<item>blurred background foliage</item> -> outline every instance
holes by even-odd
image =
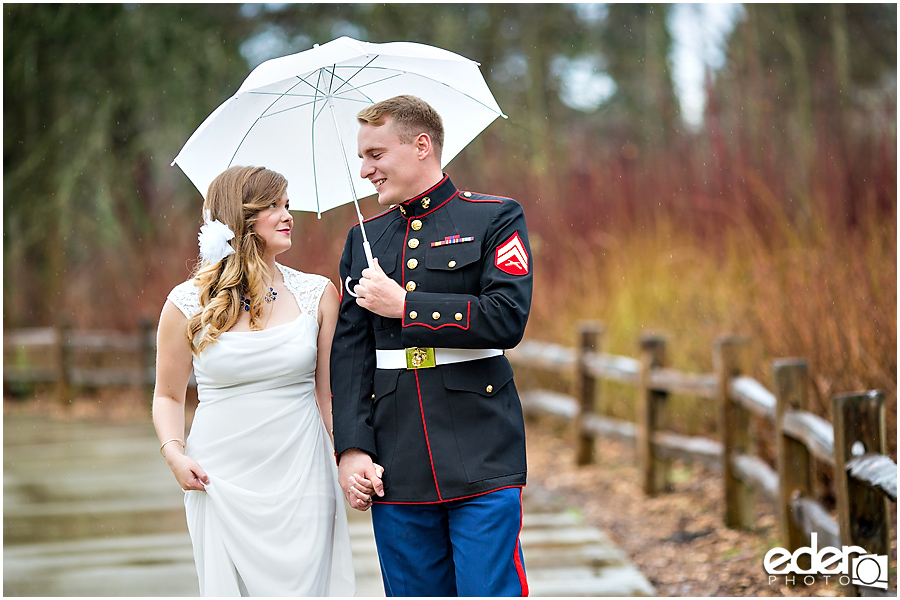
[[[142,316],[156,317],[169,290],[186,277],[195,258],[201,196],[170,161],[201,121],[237,89],[250,70],[264,59],[304,50],[343,35],[374,42],[405,40],[436,45],[477,60],[507,119],[493,124],[446,169],[460,187],[515,197],[526,207],[534,254],[536,290],[528,337],[574,345],[576,323],[585,318],[606,323],[605,351],[635,356],[640,332],[654,329],[670,336],[670,365],[691,371],[711,371],[711,346],[719,334],[742,334],[752,340],[751,374],[768,383],[772,358],[796,355],[809,358],[815,410],[827,416],[831,394],[871,387],[886,391],[890,423],[896,419],[897,17],[895,4],[749,4],[736,7],[719,63],[706,65],[703,113],[689,119],[673,77],[673,20],[678,4],[4,4],[4,328],[51,325],[63,320],[82,328],[133,329]],[[337,261],[354,211],[342,206],[321,218],[298,212],[294,247],[283,262],[337,279]],[[714,426],[714,411],[684,419],[683,429],[706,430]],[[362,202],[367,217],[379,211],[374,200]]]

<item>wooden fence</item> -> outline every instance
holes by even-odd
[[[695,461],[722,475],[724,482],[723,520],[731,528],[753,527],[756,493],[761,493],[778,507],[782,545],[791,552],[809,543],[810,532],[817,532],[820,546],[860,546],[871,554],[890,555],[889,502],[897,503],[897,464],[886,453],[886,429],[883,393],[871,391],[838,395],[832,401],[833,424],[807,411],[807,363],[801,359],[779,359],[773,363],[772,392],[755,379],[743,375],[746,339],[731,337],[718,339],[713,350],[715,372],[702,374],[683,373],[666,367],[666,338],[652,334],[640,338],[640,359],[600,353],[604,327],[595,323],[584,323],[579,330],[580,345],[575,349],[533,341],[524,341],[507,355],[520,374],[525,369],[540,369],[574,378],[579,396],[575,399],[556,390],[526,389],[520,392],[526,412],[552,415],[574,422],[577,461],[581,466],[595,461],[595,439],[604,436],[635,443],[645,493],[654,494],[667,490],[671,460]],[[146,320],[136,333],[74,331],[68,328],[21,329],[4,333],[4,387],[53,383],[60,402],[68,402],[72,387],[134,386],[143,388],[149,401],[154,381],[155,325]],[[686,436],[664,430],[663,416],[669,394],[682,394],[718,403],[720,440]],[[636,389],[637,423],[596,414],[600,379],[628,384]],[[817,497],[812,474],[816,461],[832,466],[836,492],[837,515],[833,518]],[[757,443],[750,416],[759,415],[773,426],[778,461],[774,468],[754,453]],[[126,367],[90,360],[99,355],[114,356],[114,362],[132,362]],[[847,594],[871,593],[874,588],[847,586]]]
[[[897,503],[897,464],[886,453],[886,428],[883,393],[871,391],[838,395],[832,401],[833,424],[807,411],[807,361],[800,359],[779,359],[773,363],[772,392],[758,381],[743,374],[747,339],[732,337],[720,338],[713,347],[714,372],[697,375],[666,368],[666,338],[650,334],[639,339],[640,359],[600,353],[604,327],[595,323],[584,323],[579,330],[580,345],[576,349],[526,340],[507,354],[519,374],[525,369],[540,369],[573,377],[578,397],[573,399],[557,390],[527,389],[520,391],[525,411],[552,415],[575,422],[576,461],[581,465],[595,462],[595,438],[606,436],[635,444],[645,494],[655,494],[668,489],[669,468],[673,459],[697,462],[722,475],[724,486],[723,518],[726,526],[745,529],[754,526],[756,493],[761,493],[778,507],[782,545],[791,552],[809,544],[811,532],[817,532],[819,546],[861,546],[870,554],[890,555],[889,502]],[[664,430],[663,414],[669,394],[682,394],[718,404],[719,440],[686,436]],[[600,379],[632,385],[636,391],[637,423],[596,414]],[[834,518],[816,496],[813,475],[816,460],[833,468],[837,510]],[[757,415],[772,425],[778,462],[773,468],[756,454],[757,439],[750,416]],[[881,593],[874,587],[845,586],[848,595]]]
[[[98,388],[129,386],[142,388],[150,400],[155,379],[156,325],[149,320],[143,320],[137,332],[127,333],[112,331],[77,331],[68,327],[19,329],[4,332],[4,361],[3,374],[5,391],[42,384],[54,384],[59,403],[66,404],[71,396],[73,387]]]

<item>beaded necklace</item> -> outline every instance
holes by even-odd
[[[266,303],[270,303],[274,302],[277,298],[277,292],[275,292],[272,286],[274,285],[274,273],[273,278],[272,285],[269,286],[269,290],[265,293],[264,299]],[[242,293],[240,303],[243,310],[248,311],[250,310],[250,299],[246,298]]]
[[[264,297],[265,303],[270,303],[274,302],[277,298],[277,292],[274,291],[273,287],[270,286]],[[246,298],[245,296],[241,295],[240,303],[243,310],[248,311],[250,310],[250,299]]]

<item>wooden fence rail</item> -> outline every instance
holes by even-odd
[[[674,459],[699,463],[722,475],[724,484],[723,520],[731,528],[752,528],[757,491],[777,505],[783,546],[791,552],[809,543],[810,533],[817,532],[821,546],[860,546],[872,554],[889,555],[890,545],[889,503],[897,500],[897,463],[886,454],[884,395],[876,390],[834,396],[832,406],[833,424],[808,411],[806,360],[780,359],[773,362],[772,390],[743,373],[747,339],[724,336],[713,347],[714,373],[692,374],[668,368],[666,338],[653,334],[639,339],[640,359],[601,353],[604,326],[592,322],[583,324],[578,333],[579,345],[576,349],[528,340],[506,354],[519,373],[532,368],[565,375],[577,385],[577,399],[556,390],[528,389],[520,391],[525,411],[552,415],[575,424],[576,459],[581,466],[595,461],[596,437],[607,437],[635,443],[645,494],[656,494],[669,488],[669,466]],[[66,327],[16,330],[4,333],[4,385],[55,383],[61,403],[68,401],[72,387],[140,386],[150,398],[154,381],[155,334],[149,319],[135,333],[74,331]],[[719,418],[719,440],[683,435],[665,430],[665,411],[669,395],[680,394],[717,402]],[[598,414],[595,409],[601,392],[600,379],[635,387],[637,423]],[[820,502],[812,475],[816,462],[833,467],[838,515],[833,518]],[[772,424],[778,464],[770,466],[755,453],[758,441],[751,420],[752,415]],[[81,366],[74,359],[75,354],[131,355],[133,366],[127,368]],[[873,588],[848,586],[847,594],[871,593]],[[44,360],[38,364],[29,357],[34,350],[44,349]]]
[[[155,323],[145,319],[137,332],[129,333],[114,331],[80,331],[62,327],[20,329],[4,332],[4,363],[3,371],[4,385],[55,384],[59,403],[69,402],[72,386],[94,388],[130,386],[143,388],[149,400],[155,380]],[[123,357],[133,366],[99,366],[88,364],[91,357],[107,357],[116,362]]]
[[[772,392],[758,381],[743,374],[747,339],[728,337],[718,339],[713,349],[714,373],[688,374],[666,367],[666,339],[652,334],[639,339],[640,359],[600,353],[604,327],[587,322],[579,329],[577,349],[527,340],[507,354],[519,373],[526,369],[541,369],[568,375],[576,383],[577,399],[555,390],[529,389],[521,392],[525,410],[575,422],[576,461],[581,465],[596,461],[594,438],[605,436],[635,443],[645,494],[655,494],[668,489],[668,470],[673,458],[699,463],[722,475],[724,484],[723,520],[731,528],[751,528],[755,520],[755,495],[760,492],[778,508],[782,544],[791,552],[809,544],[811,532],[817,532],[820,546],[861,546],[872,554],[889,555],[891,528],[888,503],[897,501],[897,464],[887,455],[883,393],[874,390],[833,397],[833,424],[808,411],[806,360],[784,358],[773,362]],[[670,394],[680,394],[718,402],[719,440],[687,436],[664,430],[666,401]],[[636,391],[637,423],[596,414],[600,379],[633,385]],[[836,518],[821,504],[812,474],[816,462],[833,467],[837,506]],[[772,467],[756,454],[757,439],[750,417],[762,418],[772,425],[778,463]],[[875,588],[847,586],[846,594],[872,594]]]

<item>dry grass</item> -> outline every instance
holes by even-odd
[[[535,256],[535,299],[527,337],[574,346],[579,321],[595,319],[606,325],[603,351],[637,357],[639,335],[650,330],[667,336],[669,366],[689,372],[711,372],[713,344],[718,336],[735,334],[746,337],[749,341],[748,373],[770,388],[773,359],[798,356],[808,360],[810,410],[829,420],[832,395],[875,388],[884,391],[888,424],[897,423],[896,349],[897,345],[896,224],[872,222],[863,229],[842,236],[817,232],[803,236],[788,228],[777,240],[765,239],[747,229],[734,229],[707,243],[665,221],[655,224],[654,229],[620,238],[598,231],[591,239],[573,238],[551,246],[539,236]],[[705,415],[691,412],[680,419],[692,423],[714,423]],[[888,426],[888,451],[896,457],[896,427]],[[713,434],[708,430],[690,432]]]

